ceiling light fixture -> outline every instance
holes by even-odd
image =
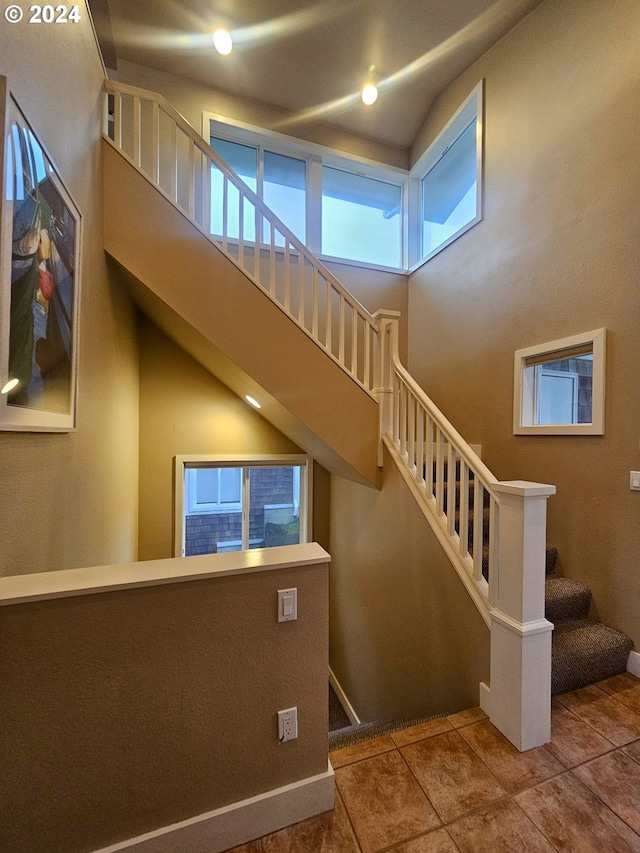
[[[19,380],[16,378],[12,378],[5,383],[0,390],[0,394],[5,395],[9,393],[12,390],[19,384]]]
[[[215,49],[222,55],[227,55],[231,52],[233,45],[232,37],[228,31],[224,29],[217,29],[212,36]]]
[[[245,397],[246,401],[256,409],[260,409],[261,405],[256,399],[249,395],[245,395]]]
[[[365,105],[372,105],[377,100],[378,94],[378,89],[375,83],[376,69],[374,65],[369,66],[369,78],[367,82],[364,86],[361,93],[362,100]]]

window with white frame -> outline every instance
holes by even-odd
[[[183,556],[234,551],[307,542],[311,533],[311,460],[308,456],[288,455],[284,456],[247,456],[234,458],[214,456],[179,456],[175,458],[175,513],[174,554]]]
[[[483,85],[481,81],[410,172],[348,155],[290,137],[206,114],[203,123],[212,147],[275,214],[314,254],[326,259],[390,270],[413,270],[454,241],[481,220],[483,140]],[[256,216],[249,204],[240,205],[237,190],[228,185],[228,198],[223,202],[223,180],[220,171],[212,170],[211,233],[222,234],[223,216],[227,216],[227,237],[233,240],[239,237],[241,209],[244,240],[255,241]],[[269,226],[263,222],[261,240],[266,244],[269,240]],[[276,237],[276,245],[282,245],[282,237]]]
[[[401,270],[406,267],[404,256],[404,208],[408,173],[404,170],[337,154],[323,147],[281,135],[239,125],[221,119],[204,116],[208,124],[211,146],[292,232],[318,256],[361,265]],[[214,200],[222,198],[222,174],[213,169],[211,231],[216,234],[222,234],[223,207]],[[226,209],[228,238],[239,237],[239,204],[236,190],[229,186]],[[255,216],[246,214],[243,218],[243,238],[255,241]],[[264,223],[261,240],[267,244],[269,236],[268,224]]]
[[[582,434],[604,434],[605,338],[605,328],[519,350],[515,354],[514,377],[514,434],[542,434],[559,435]]]
[[[483,108],[483,86],[480,82],[447,125],[416,163],[411,172],[411,185],[414,196],[413,213],[419,224],[417,237],[412,246],[414,267],[428,260],[466,232],[481,220],[483,132],[482,122]]]
[[[322,254],[340,259],[348,259],[385,267],[402,267],[402,186],[324,165],[322,171]]]

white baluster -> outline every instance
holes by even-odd
[[[470,496],[469,483],[469,469],[467,464],[462,458],[460,461],[460,497],[459,534],[459,547],[460,553],[463,559],[467,557],[468,553],[469,509]]]
[[[272,222],[270,223],[270,247],[269,249],[270,253],[269,264],[270,268],[269,281],[269,292],[275,299],[276,289],[276,257],[275,234],[275,228]]]
[[[133,97],[132,102],[132,132],[133,136],[132,143],[132,156],[135,167],[140,168],[141,164],[141,102],[139,97]]]
[[[357,356],[358,352],[358,313],[354,305],[352,307],[352,319],[351,342],[351,352],[350,373],[356,378],[358,378],[358,360]]]
[[[305,328],[306,291],[305,286],[305,259],[302,252],[298,250],[298,321],[301,326]]]
[[[312,334],[315,340],[319,340],[319,294],[318,279],[319,273],[317,267],[314,267],[312,277]]]
[[[438,516],[442,516],[444,511],[444,460],[445,456],[444,451],[444,436],[440,428],[434,425],[436,432],[436,468],[435,487],[436,511]]]
[[[455,521],[456,511],[455,507],[456,501],[456,456],[454,444],[449,440],[448,447],[448,453],[446,479],[447,511],[447,528],[449,536],[453,538],[455,534]]]
[[[195,194],[196,180],[195,157],[196,150],[192,141],[187,136],[188,150],[188,178],[189,182],[188,193],[188,213],[192,220],[195,219]]]
[[[432,418],[427,415],[426,424],[426,434],[425,438],[426,456],[426,494],[430,500],[434,495],[434,424]]]
[[[332,351],[332,286],[326,279],[326,309],[325,332],[325,345],[327,350],[331,353]]]
[[[416,409],[416,418],[417,418],[415,439],[416,445],[416,479],[420,487],[423,488],[425,483],[425,473],[424,469],[425,459],[424,449],[425,431],[425,409],[417,402]]]
[[[284,268],[284,307],[288,314],[290,312],[291,296],[291,264],[290,245],[289,241],[285,236]]]
[[[476,473],[474,480],[473,540],[472,541],[474,572],[474,578],[477,584],[482,580],[483,543],[483,520],[484,498],[484,489]]]

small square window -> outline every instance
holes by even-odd
[[[604,434],[604,385],[605,329],[599,330],[520,350],[515,353],[514,384],[514,434]]]

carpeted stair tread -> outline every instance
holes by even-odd
[[[558,695],[613,676],[626,671],[628,655],[633,646],[632,641],[622,633],[601,623],[583,620],[569,620],[556,624],[552,638],[552,695]]]
[[[584,619],[588,618],[592,598],[591,591],[582,583],[559,575],[555,573],[547,573],[545,587],[545,615],[548,620],[555,624],[561,620]]]
[[[570,691],[607,678],[625,671],[629,652],[633,646],[632,641],[621,632],[588,619],[592,598],[591,591],[582,583],[556,574],[558,551],[555,546],[547,545],[545,557],[545,616],[554,626],[552,638],[552,695]],[[489,581],[489,493],[483,489],[482,572],[485,579]],[[473,509],[474,495],[473,475],[471,473],[469,485],[469,519],[468,542],[469,551],[473,556],[474,513]],[[460,484],[457,480],[455,494],[455,528],[460,534]],[[445,482],[443,501],[445,513],[447,510],[447,487]],[[460,465],[456,464],[456,478],[459,478]],[[434,463],[434,480],[437,469]],[[445,478],[447,466],[445,461]]]

